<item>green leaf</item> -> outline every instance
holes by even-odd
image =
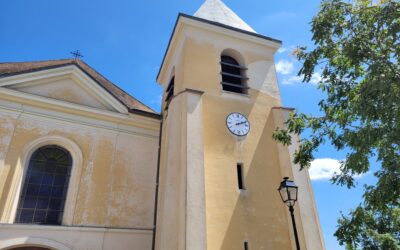
[[[317,87],[327,96],[318,103],[322,116],[314,117],[297,112],[289,117],[286,129],[277,129],[273,135],[274,139],[286,145],[292,144],[291,134],[300,135],[305,131],[309,131],[310,136],[301,140],[300,145],[294,156],[294,162],[299,164],[301,169],[308,167],[314,158],[314,154],[322,144],[329,142],[338,150],[346,149],[348,153],[341,167],[341,172],[332,178],[332,182],[341,185],[345,185],[350,188],[356,185],[353,175],[364,174],[370,171],[371,159],[376,159],[381,166],[374,174],[378,179],[376,185],[365,187],[364,202],[347,216],[342,215],[336,235],[340,243],[348,249],[399,249],[400,235],[399,216],[400,194],[400,60],[400,0],[355,0],[351,1],[333,0],[322,0],[318,13],[312,19],[311,28],[314,47],[310,50],[306,47],[299,46],[293,53],[303,64],[298,74],[304,76],[304,82],[309,82],[314,72],[320,72],[323,78]]]

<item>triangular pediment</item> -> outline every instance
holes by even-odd
[[[115,98],[103,88],[90,78],[85,75],[79,68],[72,66],[67,66],[67,67],[36,72],[19,75],[15,78],[12,77],[4,79],[0,83],[0,87],[9,89],[23,93],[42,97],[47,99],[51,99],[66,103],[76,104],[81,106],[114,112],[127,113],[127,109]]]
[[[31,82],[29,83],[12,85],[7,87],[11,89],[26,93],[40,96],[67,102],[81,105],[94,108],[103,109],[113,111],[117,111],[105,103],[97,96],[93,93],[90,93],[85,87],[80,84],[75,80],[71,78],[57,78],[55,79],[48,79],[45,81]]]

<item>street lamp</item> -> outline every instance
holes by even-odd
[[[295,239],[297,250],[300,250],[300,248],[297,231],[294,214],[294,207],[295,203],[297,200],[298,192],[298,188],[295,184],[294,181],[289,180],[289,177],[284,177],[284,179],[280,184],[279,188],[278,189],[279,192],[283,202],[289,207],[289,209],[291,216],[293,228]]]

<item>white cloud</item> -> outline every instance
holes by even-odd
[[[282,84],[289,85],[296,83],[298,83],[302,82],[303,78],[302,76],[293,75],[288,78],[284,78],[282,82]]]
[[[280,47],[277,52],[277,53],[281,53],[288,52],[287,54],[293,57],[293,53],[296,48],[296,46],[292,45],[288,46]]]
[[[311,180],[320,180],[331,179],[334,175],[335,173],[339,173],[341,164],[339,160],[328,158],[322,158],[320,159],[316,159],[311,162],[311,167],[309,168],[309,172]]]
[[[287,48],[283,47],[279,48],[277,52],[279,53],[283,53],[287,51]]]
[[[314,72],[310,80],[310,83],[314,84],[318,84],[322,79],[321,74],[319,72],[315,72],[315,74]]]
[[[297,83],[301,83],[304,77],[303,75],[299,76],[295,75],[294,75],[287,77],[283,79],[282,84],[289,85],[291,85]],[[318,72],[316,72],[311,76],[310,83],[315,85],[319,83],[322,79],[322,77],[320,73]]]
[[[341,172],[340,168],[341,164],[341,161],[336,159],[326,158],[318,158],[320,159],[316,159],[311,162],[311,167],[309,168],[309,172],[311,180],[327,180],[332,178],[336,173],[340,173]],[[362,174],[360,175],[356,175],[352,177],[356,178],[360,178],[364,175]]]
[[[276,65],[276,71],[281,74],[284,75],[288,75],[292,73],[294,68],[294,63],[286,60],[279,60],[279,61]]]

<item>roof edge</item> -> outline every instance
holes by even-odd
[[[60,59],[66,62],[61,64],[55,65],[45,66],[33,69],[25,70],[13,73],[9,73],[1,74],[0,78],[4,78],[18,75],[31,73],[60,68],[70,66],[75,66],[80,70],[88,77],[95,82],[104,90],[108,93],[127,109],[129,113],[133,113],[150,117],[152,114],[155,117],[159,116],[159,113],[132,96],[115,84],[114,84],[109,80],[93,68],[83,61],[78,59],[82,63],[88,67],[101,77],[113,84],[117,88],[124,93],[134,99],[138,102],[152,111],[153,112],[143,111],[145,110],[134,109],[130,108],[109,90],[100,83],[88,72],[77,62],[70,59]],[[55,61],[59,61],[57,60],[46,60],[42,61],[38,61],[36,62]],[[20,63],[18,62],[10,62],[13,63]],[[0,63],[1,64],[7,64],[5,63]]]
[[[42,71],[70,66],[74,66],[78,68],[80,70],[88,77],[92,80],[96,82],[100,87],[108,93],[114,98],[121,104],[129,110],[129,108],[110,91],[103,86],[95,79],[85,70],[77,63],[75,62],[65,62],[67,63],[57,65],[41,67],[34,69],[27,70],[14,73],[0,75],[0,78],[3,78],[17,75],[24,74],[32,73]],[[104,78],[105,77],[99,74],[100,76]],[[98,72],[94,70],[97,74]],[[85,64],[88,66],[86,63]]]
[[[157,113],[156,111],[138,99],[128,93],[117,85],[112,82],[107,78],[100,73],[95,69],[82,60],[79,61],[84,64],[92,70],[97,74],[111,83],[117,88],[124,93],[134,99],[141,104],[149,109],[155,113]],[[92,76],[81,67],[80,67],[78,63],[74,63],[72,64],[76,65],[90,77],[91,77],[93,81],[97,82]],[[102,87],[113,96],[118,100],[118,98],[112,93],[103,86],[100,84],[98,84]],[[124,103],[123,105],[125,105]],[[145,110],[144,112],[146,112]]]
[[[161,71],[163,67],[174,36],[176,31],[177,26],[181,17],[187,18],[190,19],[209,24],[213,25],[230,30],[238,32],[263,39],[280,44],[281,46],[282,42],[283,41],[276,39],[256,33],[233,27],[231,26],[201,18],[190,15],[183,13],[179,13],[174,26],[173,31],[171,35],[160,67],[156,78],[156,82],[159,78],[161,73]]]
[[[23,74],[32,73],[40,71],[48,70],[57,68],[75,65],[79,67],[82,70],[77,64],[70,61],[66,61],[66,62],[61,64],[48,66],[45,66],[33,69],[24,70],[16,72],[0,74],[0,78],[4,78],[18,75]],[[44,61],[34,61],[37,62],[46,62]],[[58,61],[56,60],[51,60],[54,61]],[[7,64],[5,63],[0,63],[3,64]],[[87,74],[86,71],[85,73]],[[24,63],[23,61],[22,63]],[[16,62],[15,64],[17,64]]]
[[[165,62],[166,58],[172,42],[173,37],[174,37],[179,20],[180,16],[181,13],[180,12],[176,20],[174,25],[173,32],[172,32],[168,42],[167,49],[165,50],[163,58],[159,69],[157,74],[156,81],[158,80],[161,73],[161,71]]]
[[[282,44],[282,41],[277,39],[266,36],[253,32],[230,26],[228,25],[213,21],[198,17],[197,17],[182,13],[179,13],[179,17],[182,16],[191,19],[206,23],[210,24],[224,28],[242,33],[260,38],[271,41],[277,43]]]
[[[295,111],[296,109],[292,107],[277,106],[271,108],[274,109],[278,109],[282,110]]]
[[[160,120],[162,119],[162,115],[158,113],[153,113],[137,109],[128,109],[129,113],[134,114],[145,116],[150,118],[154,118],[155,119]]]

